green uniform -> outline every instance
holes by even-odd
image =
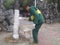
[[[40,28],[44,21],[44,18],[40,10],[32,6],[32,8],[31,6],[29,10],[30,14],[30,18],[29,19],[34,22],[35,25],[36,23],[35,28],[35,30],[34,28],[32,32],[33,34],[34,43],[38,43],[38,38],[37,40],[38,34],[38,32]]]

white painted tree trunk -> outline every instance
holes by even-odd
[[[35,8],[36,6],[37,2],[36,4],[37,0],[35,0]]]
[[[14,21],[13,32],[13,38],[15,39],[19,39],[19,31],[18,33],[19,27],[19,11],[20,10],[16,9],[14,11]]]

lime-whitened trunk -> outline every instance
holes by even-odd
[[[19,39],[19,31],[18,33],[19,29],[19,5],[18,0],[16,0],[15,5],[14,9],[15,7],[14,14],[14,21],[13,32],[13,38],[15,39]]]

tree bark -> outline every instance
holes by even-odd
[[[19,0],[15,0],[15,4],[14,11],[14,21],[13,32],[13,38],[15,39],[19,39]]]

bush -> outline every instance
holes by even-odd
[[[14,3],[15,3],[15,0],[5,0],[4,3],[5,8],[8,9],[12,8]]]

